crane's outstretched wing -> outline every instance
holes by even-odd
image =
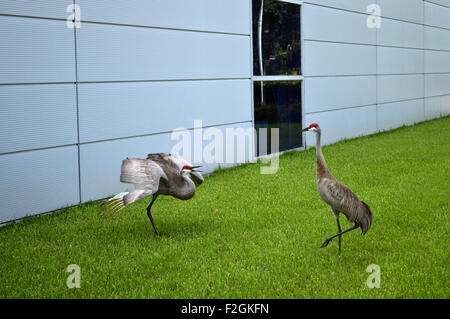
[[[151,160],[145,159],[127,158],[122,163],[120,182],[134,184],[135,188],[133,191],[120,193],[106,201],[104,206],[99,213],[105,215],[114,214],[129,205],[139,200],[155,193],[158,191],[160,180],[162,178],[167,180],[166,174],[158,164]]]

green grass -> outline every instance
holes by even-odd
[[[248,164],[236,168],[218,171],[207,178],[192,200],[182,201],[162,196],[154,206],[153,215],[161,236],[156,237],[145,212],[147,201],[135,204],[115,216],[102,219],[97,216],[100,202],[90,203],[43,216],[28,218],[19,223],[0,228],[0,297],[5,298],[450,298],[449,275],[450,219],[449,215],[450,187],[449,165],[450,153],[450,116],[393,131],[341,142],[323,149],[324,155],[333,174],[352,189],[374,209],[374,221],[372,227],[364,237],[356,231],[343,235],[343,255],[338,254],[337,240],[326,248],[318,249],[326,237],[335,233],[337,228],[332,210],[319,198],[315,178],[315,151],[292,152],[280,157],[280,169],[276,175],[260,175],[260,164]],[[381,266],[381,288],[368,289],[366,285],[367,268],[371,263]],[[68,264],[78,264],[81,268],[81,289],[67,289]],[[341,217],[343,228],[353,226]]]

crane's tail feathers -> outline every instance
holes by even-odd
[[[108,200],[102,204],[102,207],[99,212],[99,215],[104,216],[113,215],[124,208],[139,200],[152,194],[153,194],[153,190],[136,189],[130,192],[124,192],[116,195]]]
[[[116,200],[109,201],[107,205],[104,205],[100,211],[99,212],[100,215],[104,217],[109,215],[111,214],[113,215],[125,207],[124,201],[120,199],[116,199]]]
[[[362,201],[361,201],[365,209],[364,214],[362,214],[362,215],[359,222],[361,229],[361,234],[363,235],[367,233],[371,226],[373,218],[373,213],[369,205],[366,203]]]
[[[126,206],[124,201],[124,197],[130,193],[128,192],[122,192],[109,199],[104,201],[101,205],[101,210],[100,208],[99,215],[104,216],[108,215],[112,212],[116,212],[120,210]]]

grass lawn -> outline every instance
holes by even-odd
[[[324,148],[323,153],[333,174],[347,185],[372,207],[374,214],[373,226],[365,236],[361,236],[359,230],[343,235],[343,255],[338,255],[338,244],[336,239],[327,248],[319,249],[325,238],[336,233],[337,227],[331,208],[320,199],[315,181],[315,150],[287,153],[280,158],[280,169],[276,175],[260,175],[260,164],[249,164],[226,170],[220,170],[207,177],[192,200],[181,201],[168,197],[160,197],[152,210],[155,222],[162,236],[156,237],[145,212],[148,201],[144,200],[109,218],[98,218],[99,202],[90,203],[43,216],[28,218],[21,222],[0,228],[0,298],[450,298],[449,266],[450,218],[449,212],[450,192],[450,116],[393,131],[341,142]],[[381,267],[381,288],[368,289],[366,285],[367,268],[372,263]],[[78,264],[81,268],[81,289],[67,289],[68,264]],[[352,226],[342,215],[341,222],[344,229]]]

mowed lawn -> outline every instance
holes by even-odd
[[[260,175],[260,164],[247,164],[236,168],[218,171],[207,177],[192,200],[183,201],[161,196],[153,207],[153,215],[161,236],[156,236],[145,212],[148,201],[142,201],[109,218],[100,218],[97,214],[101,202],[95,202],[32,218],[0,228],[0,297],[5,298],[450,298],[449,268],[450,264],[450,217],[449,213],[450,191],[450,116],[414,126],[338,143],[324,148],[323,152],[332,173],[372,207],[374,214],[373,226],[365,236],[361,236],[359,230],[343,235],[343,254],[339,255],[336,239],[327,248],[319,249],[323,241],[338,230],[331,208],[318,197],[315,175],[315,150],[287,153],[280,158],[280,169],[276,175]],[[81,289],[67,289],[68,264],[78,264],[81,269]],[[380,265],[381,288],[369,289],[365,283],[369,274],[366,270],[370,264]],[[342,225],[345,229],[352,226],[342,215]]]

